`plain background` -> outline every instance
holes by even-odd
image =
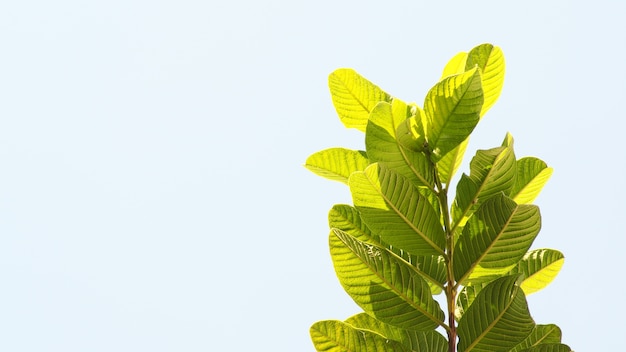
[[[623,300],[625,183],[624,125],[626,90],[626,3],[622,1],[314,1],[33,1],[25,0],[0,3],[0,351],[314,351],[307,330],[316,319],[345,319],[359,310],[337,283],[328,253],[326,215],[332,204],[351,202],[347,187],[315,176],[301,166],[309,154],[331,146],[363,148],[363,134],[343,128],[333,109],[327,87],[327,75],[338,67],[352,67],[393,95],[420,104],[450,57],[486,41],[503,48],[508,70],[502,96],[476,129],[467,157],[477,149],[498,146],[508,130],[516,139],[516,155],[541,157],[556,171],[536,203],[542,207],[543,228],[533,247],[554,247],[566,253],[565,267],[550,287],[527,298],[537,323],[556,323],[563,329],[563,341],[578,351],[614,351],[623,349]]]

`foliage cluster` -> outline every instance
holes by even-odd
[[[538,207],[532,203],[552,174],[552,169],[536,157],[515,157],[512,136],[508,133],[500,146],[476,152],[469,165],[469,174],[462,174],[456,184],[454,198],[449,200],[450,185],[464,155],[470,135],[477,124],[498,98],[503,87],[505,66],[502,50],[490,44],[483,44],[453,57],[444,68],[442,77],[427,94],[422,107],[393,97],[351,69],[337,69],[328,78],[333,103],[344,126],[365,132],[365,151],[333,148],[314,153],[307,160],[305,166],[318,175],[348,184],[354,205],[339,204],[332,207],[329,214],[331,256],[338,279],[345,290],[364,311],[344,321],[330,320],[316,322],[309,331],[317,351],[400,351],[435,352],[504,351],[517,352],[570,351],[569,347],[561,342],[561,330],[554,324],[536,324],[529,312],[526,296],[547,286],[559,272],[564,260],[563,253],[553,249],[529,249],[541,228],[541,215]],[[434,296],[444,293],[447,306],[442,308]]]

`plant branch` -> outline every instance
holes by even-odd
[[[448,323],[449,329],[447,329],[449,346],[448,347],[448,352],[456,352],[456,343],[457,339],[456,322],[454,317],[456,296],[458,288],[455,281],[453,267],[454,236],[451,226],[448,199],[448,189],[443,186],[440,179],[436,163],[433,163],[434,177],[437,195],[439,200],[444,229],[446,236],[446,240],[445,257],[447,273],[447,282],[445,289],[448,313]]]

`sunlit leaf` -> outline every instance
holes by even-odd
[[[467,146],[469,142],[469,136],[465,141],[461,142],[458,146],[444,156],[437,164],[438,171],[441,182],[446,185],[449,185],[454,175],[460,166],[462,162]]]
[[[556,277],[564,263],[564,257],[562,253],[553,249],[538,249],[526,253],[516,267],[511,270],[510,274],[523,274],[524,279],[521,286],[526,295],[536,292],[546,287]]]
[[[530,315],[525,297],[522,290],[516,284],[517,276],[508,276],[493,281],[480,292],[458,323],[458,331],[459,341],[458,348],[459,352],[480,352],[507,351],[518,344],[528,336],[535,324]]]
[[[361,220],[360,214],[358,213],[357,209],[349,205],[341,204],[335,204],[329,212],[328,218],[329,220],[329,227],[332,228],[338,229],[351,235],[361,241],[371,243],[380,243],[380,239],[375,235],[373,235],[369,229]]]
[[[417,188],[403,177],[382,165],[372,164],[363,172],[352,173],[349,182],[354,204],[361,214],[362,219],[369,228],[380,237],[384,242],[417,255],[442,255],[445,242],[445,236],[439,220],[439,216],[428,199],[421,194]]]
[[[424,104],[424,111],[427,117],[427,137],[428,147],[432,152],[431,158],[434,162],[438,161],[467,138],[474,129],[480,118],[480,113],[483,102],[483,93],[481,85],[480,73],[476,68],[464,73],[446,78],[436,84],[427,94]]]
[[[384,165],[389,168],[402,175],[416,185],[422,185],[432,189],[433,181],[433,177],[432,166],[424,154],[413,152],[400,143],[396,134],[399,125],[405,122],[407,118],[411,116],[411,107],[395,98],[392,104],[386,103],[380,103],[375,107],[370,116],[366,134],[365,143],[368,156],[371,162],[377,162]]]
[[[331,229],[338,229],[348,233],[360,241],[379,245],[388,249],[416,268],[427,281],[431,289],[431,294],[438,294],[442,292],[443,286],[446,280],[446,267],[442,256],[419,256],[413,255],[401,249],[386,244],[382,242],[379,236],[372,234],[365,224],[361,221],[361,217],[357,209],[348,205],[339,204],[334,206],[329,213],[329,225]]]
[[[366,330],[370,330],[390,339],[397,341],[413,352],[448,352],[448,342],[443,336],[434,330],[426,331],[418,331],[402,329],[397,327],[386,324],[364,313],[360,313],[349,318],[345,322],[356,328]]]
[[[468,53],[464,52],[460,52],[453,57],[445,66],[442,74],[441,79],[442,80],[450,76],[455,75],[466,72],[466,65]]]
[[[508,352],[518,352],[527,350],[530,348],[544,344],[559,344],[561,341],[561,331],[559,327],[553,324],[547,325],[536,325],[528,336],[521,342]]]
[[[365,131],[370,113],[376,104],[382,101],[391,102],[392,97],[377,86],[357,73],[355,70],[347,68],[338,69],[331,73],[328,80],[332,101],[342,123],[347,127]]]
[[[485,201],[491,197],[500,193],[509,194],[515,182],[516,168],[516,162],[514,153],[512,147],[508,146],[502,146],[486,150],[478,150],[470,163],[470,176],[463,174],[457,185],[456,192],[456,196],[452,208],[452,216],[455,226],[463,226],[471,214]]]
[[[468,53],[466,61],[466,71],[477,66],[481,71],[481,78],[484,95],[484,101],[480,115],[482,116],[492,107],[499,97],[504,83],[505,65],[504,57],[500,48],[489,44],[483,44],[474,48]]]
[[[536,346],[526,349],[519,351],[521,352],[572,352],[572,350],[568,345],[562,344],[543,344],[541,345]]]
[[[491,282],[478,282],[480,283],[473,284],[469,286],[464,286],[458,293],[456,302],[455,306],[455,310],[454,314],[457,321],[460,320],[463,315],[467,310],[481,290]]]
[[[316,174],[329,179],[342,182],[346,184],[351,173],[357,171],[362,171],[369,165],[369,161],[365,152],[361,151],[351,150],[343,148],[330,148],[313,154],[306,160],[305,167]]]
[[[317,351],[322,352],[351,352],[355,351],[382,352],[410,352],[403,345],[398,342],[390,340],[374,332],[367,330],[360,330],[355,328],[349,324],[339,321],[334,320],[318,321],[310,327],[310,333],[313,343]]]
[[[427,119],[423,110],[413,104],[411,107],[411,116],[406,119],[397,126],[396,133],[396,137],[400,145],[412,151],[418,152],[422,152],[425,150],[426,142]]]
[[[455,256],[454,269],[455,277],[459,282],[502,275],[512,269],[525,254],[539,232],[541,225],[541,218],[538,206],[525,204],[519,205],[501,193],[486,200],[469,220],[457,242],[454,250]]]
[[[432,297],[429,286],[417,269],[398,257],[386,248],[362,242],[344,232],[335,229],[329,236],[329,241],[333,263],[340,282],[346,291],[360,307],[369,314],[384,322],[401,328],[413,330],[432,330],[443,322],[444,314],[439,305]]]
[[[517,161],[517,178],[509,196],[519,204],[532,203],[552,175],[553,169],[547,166],[546,163],[539,159],[532,157],[526,157]]]

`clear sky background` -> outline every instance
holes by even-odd
[[[301,166],[309,154],[331,146],[363,148],[363,134],[343,128],[333,109],[327,87],[327,75],[338,67],[352,67],[393,95],[420,104],[450,57],[486,41],[502,47],[508,63],[503,96],[476,128],[468,153],[499,145],[508,130],[516,139],[516,155],[541,157],[556,171],[536,203],[542,208],[543,228],[533,247],[554,247],[566,253],[565,267],[550,287],[529,297],[530,309],[537,323],[556,323],[563,329],[563,341],[578,351],[622,351],[625,308],[624,304],[625,212],[624,102],[626,98],[626,1],[278,1],[119,1],[2,1],[0,16],[0,351],[314,351],[307,331],[314,320],[346,318],[360,310],[342,290],[334,274],[327,248],[327,212],[333,204],[351,202],[347,187],[315,176]]]

